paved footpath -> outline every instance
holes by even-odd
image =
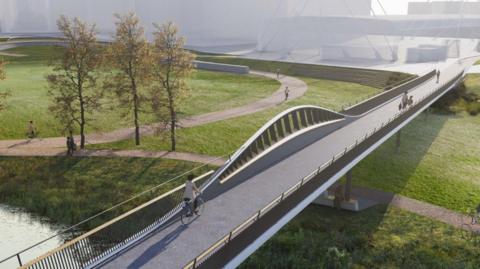
[[[265,72],[251,71],[251,74],[278,80],[281,83],[280,88],[270,96],[247,105],[235,108],[205,114],[183,119],[178,124],[183,127],[192,127],[251,114],[274,107],[284,102],[284,89],[288,86],[290,90],[290,100],[298,98],[304,95],[309,88],[306,83],[296,78],[288,76],[282,76],[278,79],[276,74]],[[65,148],[65,137],[57,137],[55,138],[44,138],[28,140],[23,139],[19,140],[0,140],[0,156],[6,155],[11,156],[23,156],[28,152],[27,156],[45,156],[46,153],[53,152],[52,155],[58,154],[58,148]],[[87,134],[86,137],[87,144],[97,144],[114,142],[122,140],[129,139],[134,137],[134,128],[125,128],[106,133]],[[141,135],[151,135],[155,133],[156,128],[155,124],[141,127]],[[76,141],[80,141],[77,136]]]
[[[166,159],[186,161],[219,166],[223,165],[226,161],[226,159],[221,157],[213,157],[200,154],[178,152],[156,151],[130,150],[82,150],[76,152],[73,157],[117,157],[127,157],[150,158],[161,158]],[[41,151],[37,149],[33,150],[29,148],[22,148],[18,149],[5,149],[1,151],[1,156],[5,156],[16,157],[20,156],[25,157],[45,157],[66,156],[67,154],[66,150],[62,148],[42,148]]]

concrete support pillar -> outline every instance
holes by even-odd
[[[401,130],[397,133],[396,142],[396,147],[395,152],[398,153],[401,145]]]
[[[346,177],[345,194],[345,201],[347,201],[347,202],[351,200],[352,182],[352,170],[351,170],[347,172]]]

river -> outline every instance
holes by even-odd
[[[33,216],[21,210],[0,204],[0,260],[1,260],[38,242],[58,232],[63,227],[53,225],[42,219]],[[63,242],[62,238],[55,238],[21,255],[22,262],[26,262],[37,257],[58,246]],[[0,264],[0,269],[9,269],[18,267],[18,263],[16,257],[7,262]]]

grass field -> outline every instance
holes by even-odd
[[[480,117],[474,117],[464,114],[453,115],[431,114],[426,118],[423,114],[402,130],[402,141],[399,153],[395,154],[396,137],[392,138],[364,160],[353,170],[355,184],[400,194],[447,208],[463,212],[476,207],[480,202],[480,144],[477,139],[480,135]]]
[[[49,101],[47,94],[48,86],[45,80],[45,76],[51,69],[46,65],[52,57],[58,57],[62,49],[53,47],[36,47],[32,48],[20,48],[9,50],[8,52],[28,55],[28,57],[4,57],[9,63],[7,67],[7,80],[0,82],[0,92],[10,90],[12,95],[7,102],[8,107],[0,116],[0,139],[23,138],[26,131],[27,122],[33,119],[40,132],[40,137],[62,136],[61,127],[48,111]],[[186,98],[181,107],[180,116],[196,115],[244,105],[268,96],[279,88],[280,82],[260,77],[248,75],[236,75],[224,73],[203,71],[196,71],[188,81],[192,94]],[[122,118],[114,97],[108,94],[104,101],[104,110],[89,117],[93,119],[88,132],[113,130],[122,127],[132,126],[131,120]],[[140,117],[143,124],[154,122],[154,118],[149,113],[145,113]],[[148,111],[148,106],[144,106],[144,110]]]
[[[316,105],[327,108],[339,110],[341,106],[379,92],[379,89],[352,83],[306,78],[301,78],[308,84],[309,89],[304,97],[288,102],[275,108],[251,115],[240,117],[233,119],[191,128],[181,129],[178,130],[178,140],[177,151],[192,152],[216,156],[222,156],[235,150],[239,147],[264,124],[278,113],[290,107],[301,105]],[[99,149],[129,149],[134,148],[148,150],[170,150],[168,138],[151,136],[143,138],[142,146],[137,147],[130,140],[126,140],[102,145],[94,145],[88,147]]]
[[[74,224],[134,195],[158,185],[172,178],[202,165],[187,162],[159,159],[129,158],[70,158],[66,157],[32,158],[0,157],[0,203],[23,208],[30,212],[62,224]],[[183,177],[166,185],[153,194],[158,195],[184,183],[187,178]],[[121,209],[122,213],[145,199],[127,204]],[[202,167],[193,173],[200,175],[211,169],[211,167]],[[110,215],[105,221],[114,217]]]
[[[263,268],[267,269],[296,268],[353,268],[360,269],[383,268],[404,268],[427,269],[448,268],[453,269],[480,268],[479,246],[474,242],[463,239],[459,230],[447,225],[413,214],[398,209],[378,206],[359,213],[352,213],[315,206],[310,206],[286,226],[239,267],[243,269]],[[327,255],[328,249],[335,247],[345,256],[336,259]]]

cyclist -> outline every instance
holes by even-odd
[[[192,174],[191,174],[189,175],[188,175],[186,183],[185,182],[184,200],[189,206],[190,204],[191,212],[196,212],[197,208],[197,197],[199,193],[200,195],[200,191],[192,180],[196,177]]]

